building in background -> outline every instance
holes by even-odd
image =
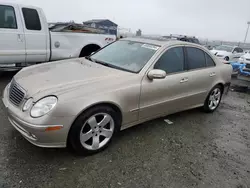
[[[136,31],[136,36],[141,36],[142,34],[142,33],[141,29],[140,29]]]
[[[104,33],[115,35],[117,36],[117,29],[118,25],[115,23],[107,19],[95,19],[91,20],[83,22],[84,25],[94,28],[103,30],[106,32]]]

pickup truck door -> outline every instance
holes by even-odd
[[[3,67],[10,67],[15,66],[15,63],[24,63],[25,61],[25,46],[24,33],[22,25],[22,22],[20,18],[20,13],[18,7],[18,6],[13,5],[6,3],[0,3],[0,66]]]
[[[38,62],[43,62],[48,60],[49,44],[49,32],[47,22],[45,18],[42,10],[38,8],[35,9],[24,6],[20,6],[20,10],[22,17],[24,25],[24,29],[26,45],[26,63],[30,64]]]

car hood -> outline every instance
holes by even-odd
[[[247,53],[242,56],[243,57],[246,59],[250,59],[250,53]]]
[[[219,50],[211,50],[211,54],[212,53],[217,56],[217,55],[221,55],[226,56],[232,54],[230,52]]]
[[[59,94],[60,92],[64,92],[71,89],[76,88],[82,85],[87,83],[89,84],[97,82],[108,82],[109,79],[118,79],[121,77],[127,76],[134,73],[132,73],[111,68],[89,61],[84,58],[80,58],[78,59],[74,59],[55,62],[42,64],[29,67],[25,68],[18,73],[14,77],[15,81],[24,89],[26,90],[28,96],[33,96],[40,93],[55,94]]]

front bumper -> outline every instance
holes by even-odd
[[[70,127],[73,121],[74,117],[53,117],[46,115],[41,118],[33,118],[29,117],[29,118],[22,114],[23,112],[17,107],[11,104],[8,100],[6,89],[5,89],[2,101],[3,101],[5,107],[8,113],[8,117],[9,121],[15,129],[21,133],[24,137],[26,139],[33,144],[40,147],[55,148],[62,148],[67,146],[67,138]],[[61,126],[61,129],[57,130],[47,131],[47,129],[55,126]]]

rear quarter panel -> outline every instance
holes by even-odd
[[[56,60],[79,57],[82,48],[89,44],[95,44],[101,47],[101,48],[113,41],[105,40],[107,38],[112,38],[114,42],[116,36],[112,35],[95,34],[83,33],[63,32],[50,32],[51,34],[51,49],[52,53],[51,60]]]
[[[216,63],[217,64],[216,67],[218,70],[218,75],[216,79],[215,85],[220,83],[222,84],[226,84],[231,82],[231,77],[233,69],[232,68],[231,64],[225,64],[222,62],[218,60]]]

